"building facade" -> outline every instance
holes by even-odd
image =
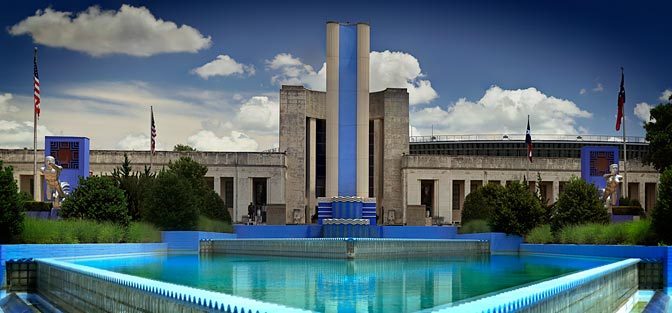
[[[153,161],[154,169],[160,169],[172,161],[187,156],[208,167],[206,178],[212,188],[222,197],[235,222],[244,222],[249,205],[284,207],[285,223],[312,223],[315,219],[319,197],[350,196],[375,199],[378,224],[407,224],[409,212],[425,212],[437,224],[460,224],[465,196],[480,186],[491,183],[505,185],[515,180],[528,181],[531,190],[538,190],[551,202],[556,201],[564,186],[573,176],[581,177],[581,148],[587,146],[623,146],[612,137],[585,136],[534,136],[534,164],[528,161],[523,135],[458,135],[409,137],[409,96],[406,89],[389,88],[381,91],[369,92],[369,25],[327,22],[327,92],[313,91],[300,86],[282,86],[280,90],[279,152],[175,152],[159,151]],[[627,162],[620,161],[620,169],[627,169],[627,196],[632,199],[638,199],[646,211],[654,207],[659,175],[652,167],[641,165],[641,159],[649,145],[640,138],[627,138]],[[90,150],[89,166],[91,175],[110,175],[115,167],[120,166],[126,152],[137,170],[151,163],[149,151],[122,151]],[[0,149],[0,158],[7,165],[12,165],[20,190],[33,194],[33,156],[30,150]]]

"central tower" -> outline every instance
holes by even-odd
[[[327,72],[326,109],[326,172],[325,197],[346,196],[368,197],[369,169],[369,70],[370,28],[368,24],[362,23],[353,24],[349,23],[327,22],[327,56],[326,60]]]

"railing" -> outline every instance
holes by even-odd
[[[409,136],[410,143],[435,142],[468,141],[504,141],[508,140],[517,141],[525,141],[525,134],[473,134],[469,135],[442,135],[420,136]],[[571,135],[549,134],[532,134],[532,141],[562,141],[595,142],[623,142],[623,136],[595,135]],[[646,143],[645,137],[630,136],[626,136],[626,142],[631,143]]]

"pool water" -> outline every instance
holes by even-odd
[[[606,259],[584,259],[540,256],[496,255],[449,257],[426,259],[393,259],[359,260],[306,259],[275,257],[181,254],[104,259],[77,260],[73,263],[146,278],[225,293],[298,308],[322,312],[413,312],[477,297],[613,262]]]

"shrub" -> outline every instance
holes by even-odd
[[[10,243],[14,238],[16,236],[20,234],[23,228],[24,212],[17,185],[13,175],[13,169],[11,166],[3,167],[2,161],[0,159],[0,243]]]
[[[229,233],[233,233],[233,228],[231,224],[218,220],[208,218],[204,216],[199,216],[197,230],[202,231],[212,232]]]
[[[651,226],[651,221],[647,220],[639,220],[620,224],[624,226],[625,237],[624,244],[631,245],[644,245],[651,244],[655,243],[653,230]]]
[[[200,210],[202,215],[206,216],[209,218],[214,219],[225,222],[231,224],[231,218],[223,200],[213,189],[209,189],[206,195],[204,198],[203,205]]]
[[[523,236],[540,224],[544,213],[538,198],[533,193],[529,191],[528,187],[518,181],[513,181],[505,190],[501,208],[493,211],[489,223],[494,231],[503,232],[510,234],[522,235]]]
[[[109,243],[132,242],[161,242],[161,235],[159,230],[148,224],[133,222],[127,227],[117,224],[109,222],[97,222],[89,220],[46,220],[27,217],[24,222],[25,226],[20,238],[17,242],[31,244],[57,244],[80,243]]]
[[[606,209],[601,202],[597,188],[593,184],[589,184],[585,181],[574,176],[565,186],[564,192],[560,196],[554,207],[554,213],[551,219],[551,231],[555,233],[559,231],[566,226],[583,224],[584,223],[609,223],[609,215]]]
[[[101,222],[106,221],[127,225],[130,220],[127,209],[126,198],[122,190],[116,186],[111,179],[104,177],[92,176],[87,178],[80,177],[79,185],[70,196],[65,199],[59,212],[60,216],[67,219],[88,219]]]
[[[148,223],[140,222],[134,222],[129,225],[126,232],[125,241],[128,242],[161,242],[161,232],[157,228],[152,225]]]
[[[545,244],[554,243],[555,239],[552,234],[550,228],[550,224],[545,224],[535,228],[528,233],[525,238],[526,243]]]
[[[672,231],[668,228],[672,223],[672,166],[671,166],[664,170],[660,177],[660,181],[658,189],[658,198],[652,213],[652,224],[657,240],[669,245],[672,244]]]
[[[29,201],[24,201],[23,204],[25,211],[50,211],[52,207],[52,203],[39,201],[27,200]]]
[[[461,226],[459,230],[461,234],[484,233],[489,232],[491,231],[491,227],[489,226],[487,221],[482,219],[474,219],[476,220],[471,220]]]
[[[464,201],[464,207],[462,215],[462,222],[465,224],[472,220],[489,220],[494,211],[501,207],[501,203],[505,189],[500,184],[488,184],[485,186],[481,187],[467,195]]]
[[[194,193],[194,188],[188,179],[187,180],[170,171],[164,171],[159,174],[147,192],[145,200],[143,215],[144,220],[153,224],[163,230],[193,230],[196,228],[198,219],[198,208],[199,200],[198,195]]]
[[[127,209],[130,218],[135,221],[140,220],[141,216],[141,199],[143,196],[143,191],[146,190],[154,176],[150,171],[148,167],[145,167],[145,171],[141,173],[137,171],[133,172],[132,166],[127,154],[124,152],[124,161],[121,166],[115,168],[112,173],[112,177],[118,187],[122,189],[126,197]]]

